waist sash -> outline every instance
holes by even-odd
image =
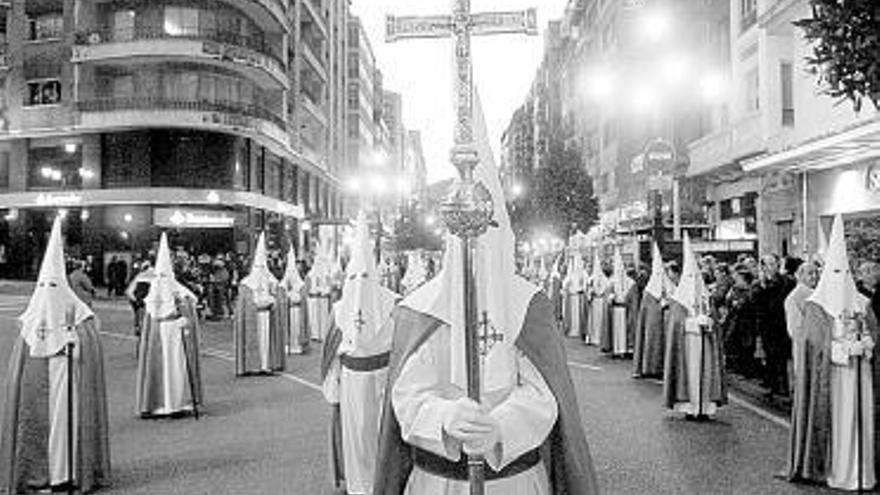
[[[413,464],[426,472],[445,479],[464,481],[468,481],[468,471],[467,456],[463,455],[459,461],[454,462],[423,449],[413,447]],[[487,481],[509,478],[522,473],[536,466],[541,460],[539,449],[534,449],[517,458],[499,471],[495,471],[484,461],[484,474]]]
[[[355,357],[344,354],[340,356],[340,362],[342,366],[352,371],[361,372],[367,372],[376,371],[387,367],[390,360],[390,351],[378,355],[363,357]]]

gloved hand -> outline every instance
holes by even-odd
[[[473,455],[484,454],[492,450],[499,440],[500,434],[500,428],[496,420],[484,411],[480,405],[471,399],[464,397],[455,401],[451,406],[443,422],[443,429],[448,435],[462,443],[462,449],[466,454]]]

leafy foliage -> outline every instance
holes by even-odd
[[[546,163],[534,173],[524,198],[516,200],[511,204],[511,220],[518,236],[537,229],[552,232],[565,238],[576,230],[587,231],[598,219],[598,205],[593,193],[592,180],[582,163],[580,151],[573,147],[566,148],[560,143],[553,143],[550,147]]]
[[[865,99],[871,101],[875,108],[880,108],[880,3],[876,0],[811,0],[812,17],[793,23],[804,30],[806,39],[814,43],[813,56],[807,58],[807,62],[818,76],[821,83],[827,84],[826,93],[835,98],[846,98],[852,101],[855,110],[859,112]]]

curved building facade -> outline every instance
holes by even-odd
[[[2,81],[6,96],[0,114],[0,240],[6,259],[7,276],[31,276],[53,215],[67,213],[68,243],[82,254],[102,258],[150,250],[161,229],[169,231],[172,241],[196,253],[248,252],[254,232],[267,230],[272,244],[283,250],[290,243],[306,251],[312,242],[303,224],[342,216],[342,196],[337,175],[344,162],[333,139],[345,125],[334,112],[332,49],[335,18],[345,25],[345,0],[308,0],[14,0],[3,7],[5,34]]]

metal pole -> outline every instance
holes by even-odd
[[[466,338],[465,342],[468,397],[478,403],[481,401],[481,383],[479,355],[478,348],[477,323],[478,319],[477,314],[476,287],[473,269],[474,259],[474,239],[465,236],[462,240],[463,251],[462,255],[463,267],[465,273],[464,302],[465,314]],[[484,460],[482,456],[476,455],[468,455],[468,472],[471,491],[471,495],[482,495],[484,491]]]
[[[862,399],[862,357],[861,353],[856,358],[856,362],[857,368],[856,372],[857,382],[857,398],[856,402],[857,410],[857,460],[858,464],[857,469],[858,478],[857,487],[857,494],[863,494],[863,471],[864,467],[863,456],[863,422]],[[860,345],[862,340],[862,333],[861,322],[857,322],[857,335]]]
[[[198,421],[199,419],[198,401],[196,391],[196,385],[194,381],[195,376],[192,364],[190,360],[190,349],[188,344],[187,333],[184,327],[181,327],[181,343],[184,349],[185,363],[192,403],[194,419]],[[176,300],[175,303],[179,315],[183,318],[184,314],[180,309],[181,300]],[[198,352],[197,348],[194,352]],[[158,323],[157,326],[162,324]]]
[[[67,494],[72,495],[75,493],[74,475],[74,455],[75,451],[74,440],[74,399],[73,395],[74,391],[74,350],[75,346],[74,342],[75,322],[75,309],[69,308],[67,312],[67,328],[69,340],[66,346],[67,384]]]

